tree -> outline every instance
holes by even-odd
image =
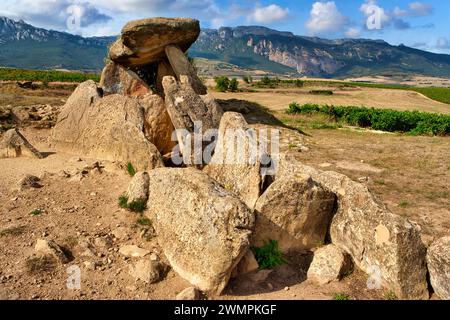
[[[234,78],[230,81],[229,86],[229,91],[234,92],[238,91],[239,82],[238,81],[236,78]]]
[[[229,88],[230,84],[230,80],[226,77],[225,76],[215,77],[216,86],[216,90],[220,92],[226,92]]]

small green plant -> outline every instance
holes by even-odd
[[[36,209],[32,211],[29,213],[33,216],[38,216],[42,214],[43,212],[43,210],[41,209]]]
[[[329,90],[312,90],[311,89],[310,94],[317,95],[333,95],[333,91]]]
[[[351,300],[350,296],[346,294],[342,293],[335,293],[333,296],[333,300],[340,300],[338,301],[347,300]]]
[[[216,90],[220,92],[224,92],[228,91],[230,85],[230,81],[228,77],[222,76],[215,78],[216,86]]]
[[[238,91],[239,83],[237,79],[235,78],[234,78],[230,81],[229,86],[229,91],[233,92],[237,92]]]
[[[146,208],[146,201],[145,201],[141,199],[137,199],[139,200],[135,200],[128,204],[127,207],[130,211],[138,213],[142,213]]]
[[[404,208],[408,207],[410,205],[408,201],[403,200],[403,202],[402,200],[399,204],[399,207]]]
[[[398,299],[395,293],[391,290],[387,291],[383,296],[383,299],[386,300],[398,300]]]
[[[283,257],[283,255],[279,248],[277,241],[273,240],[269,240],[269,241],[265,243],[263,247],[257,248],[259,247],[253,247],[252,249],[254,253],[260,269],[272,269],[277,266],[282,265],[288,263]]]
[[[136,171],[134,167],[130,161],[127,165],[127,171],[131,177],[134,177],[136,175]]]
[[[128,209],[128,197],[126,195],[122,195],[119,197],[118,204],[119,202],[119,207],[123,209]]]
[[[381,180],[374,180],[375,183],[379,185],[385,185],[386,184],[385,180],[379,179]]]
[[[450,171],[450,166],[446,169]]]
[[[142,226],[150,226],[152,225],[152,221],[149,219],[145,217],[140,217],[139,219],[138,217],[137,224],[138,224]]]
[[[129,202],[129,198],[125,195],[121,195],[118,200],[118,203],[120,208],[129,210],[133,212],[142,213],[146,208],[146,201],[140,199],[132,201],[133,202],[127,203]]]

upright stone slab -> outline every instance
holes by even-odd
[[[195,92],[200,95],[204,95],[208,93],[206,88],[198,76],[194,68],[184,53],[180,49],[178,46],[172,45],[168,45],[165,50],[167,57],[178,80],[180,80],[182,75],[188,76],[192,81],[192,87]]]
[[[100,85],[105,95],[113,94],[117,94],[129,96],[134,97],[141,97],[152,92],[150,88],[137,74],[132,71],[125,68],[113,62],[109,62],[104,68],[101,76]]]
[[[442,299],[446,300],[450,300],[450,236],[446,236],[432,243],[432,245],[428,248],[427,257],[427,262],[428,268],[430,275],[430,281],[435,293]]]

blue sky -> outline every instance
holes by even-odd
[[[243,0],[2,0],[0,15],[23,20],[37,26],[89,36],[114,35],[119,33],[122,26],[129,20],[155,16],[187,16],[199,19],[203,27],[216,28],[220,26],[261,25],[284,31],[291,31],[296,34],[333,38],[358,38],[381,39],[393,44],[403,44],[425,50],[450,54],[450,1],[444,0],[336,0],[332,1],[294,0],[261,0],[257,1]]]

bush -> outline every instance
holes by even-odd
[[[247,76],[243,76],[243,81],[248,84],[251,84],[253,81],[252,77],[249,75]]]
[[[128,204],[128,202],[129,198],[125,195],[123,195],[119,197],[118,201],[119,207],[123,209],[127,209],[133,212],[142,213],[146,208],[146,201],[140,200],[140,199],[133,201],[132,202]]]
[[[228,77],[222,76],[215,78],[216,86],[216,90],[220,92],[225,92],[229,89],[230,83],[230,79],[229,81]]]
[[[307,104],[301,105],[295,102],[289,105],[287,113],[302,114],[320,113],[328,115],[336,121],[342,121],[350,125],[390,132],[401,132],[408,133],[412,135],[440,135],[442,136],[450,134],[450,115],[437,114],[414,111],[399,111],[388,109],[381,109],[347,106],[335,106],[311,104]]]
[[[127,171],[131,177],[134,177],[136,175],[136,171],[133,165],[131,165],[133,164],[129,162],[127,165]]]
[[[271,240],[264,245],[264,246],[260,248],[254,247],[252,249],[254,253],[260,269],[272,269],[277,266],[281,265],[286,264],[286,262],[283,257],[282,253],[279,249],[278,242],[274,240]]]
[[[234,92],[238,91],[239,82],[238,81],[236,78],[234,78],[230,81],[229,86],[229,91]]]

